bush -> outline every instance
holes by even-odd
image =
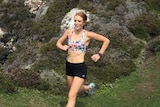
[[[27,19],[32,17],[32,15],[24,5],[24,4],[20,2],[14,3],[14,2],[12,3],[4,3],[2,6],[3,9],[2,10],[3,14],[4,13],[1,17],[1,21],[0,23],[2,27],[8,26],[6,27],[8,28],[13,29],[16,27],[12,25],[14,24],[12,23],[19,22],[21,23]]]
[[[89,74],[88,77],[89,75],[89,80],[94,81],[94,80],[98,82],[102,82],[102,83],[107,81],[108,82],[112,82],[116,80],[118,78],[120,78],[124,76],[128,76],[132,73],[130,72],[135,72],[136,68],[135,62],[130,59],[113,59],[107,58],[105,57],[107,56],[103,56],[104,58],[95,63],[93,61],[87,62]]]
[[[41,77],[40,79],[40,74],[37,72],[32,70],[22,69],[16,69],[12,71],[11,71],[14,76],[14,80],[16,84],[17,85],[21,87],[36,89],[43,90],[48,90],[50,88],[48,84],[46,82],[42,81]]]
[[[17,89],[14,82],[12,75],[11,75],[7,73],[0,72],[0,92],[10,94],[16,93],[17,91]]]
[[[149,9],[153,10],[153,9],[160,12],[160,8],[158,7],[160,7],[160,3],[159,0],[144,0],[148,5]]]
[[[141,52],[141,51],[144,47],[144,43],[141,41],[133,37],[132,36],[132,35],[123,29],[121,28],[111,28],[115,31],[113,32],[109,35],[110,42],[111,40],[110,44],[110,48],[115,49],[120,52],[117,53],[116,51],[117,55],[119,55],[121,54],[121,51],[131,58],[137,58]]]
[[[49,21],[56,25],[61,23],[61,21],[65,14],[69,11],[74,7],[76,7],[76,5],[78,1],[76,0],[72,3],[71,1],[65,0],[57,0],[53,2],[50,6],[47,12],[46,17]]]
[[[125,1],[123,0],[108,0],[110,1],[108,6],[107,9],[110,10],[115,10],[116,6],[117,7]]]
[[[160,53],[160,36],[157,37],[153,39],[148,42],[148,48],[152,53],[156,54]]]
[[[94,7],[90,1],[83,1],[85,2],[80,2],[78,6],[76,7],[83,9],[92,13],[96,14],[96,10],[95,5]]]
[[[135,20],[131,21],[128,25],[129,30],[138,38],[145,40],[147,40],[147,41],[154,37],[159,36],[160,32],[160,20],[159,20],[155,17],[153,15],[147,14],[145,14],[141,16],[136,18]]]
[[[38,62],[34,64],[33,68],[35,69],[44,70],[62,68],[63,65],[65,61],[66,54],[65,52],[61,50],[56,47],[56,42],[55,40],[50,42],[49,42],[42,47],[41,48],[39,52],[41,56],[40,57],[38,61],[36,61]]]
[[[43,42],[47,42],[53,37],[57,37],[58,35],[58,31],[59,33],[60,27],[56,25],[55,25],[48,21],[47,21],[44,23],[40,22],[39,24],[38,22],[33,24],[32,23],[32,28],[31,28],[33,32],[37,34],[38,35],[36,39],[39,41]]]
[[[0,64],[3,64],[7,58],[7,57],[9,53],[9,49],[3,48],[0,47]]]
[[[67,89],[67,87],[65,77],[64,79],[63,75],[59,74],[59,72],[57,72],[54,70],[42,70],[40,75],[43,80],[50,84],[51,88],[51,92],[57,94],[65,94],[63,93],[67,92],[68,87]]]

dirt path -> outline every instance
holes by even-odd
[[[144,80],[140,83],[135,86],[136,88],[136,90],[140,91],[139,95],[140,93],[143,97],[144,95],[144,98],[148,98],[149,97],[155,93],[156,93],[157,89],[153,86],[154,83],[152,82],[156,81],[154,80],[160,77],[160,58],[156,63],[156,67],[154,71],[148,76],[144,77]]]

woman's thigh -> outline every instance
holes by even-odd
[[[72,84],[74,77],[72,76],[67,76],[67,83],[69,87],[70,88]]]
[[[70,89],[69,94],[69,95],[73,96],[72,95],[74,96],[77,95],[77,94],[81,88],[82,84],[83,86],[84,80],[85,79],[75,76],[73,79]]]

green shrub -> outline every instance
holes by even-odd
[[[48,84],[46,82],[42,81],[41,77],[40,79],[40,74],[37,72],[32,70],[22,69],[16,69],[11,71],[14,76],[14,81],[15,81],[17,86],[28,88],[43,90],[48,90],[50,88]]]
[[[94,62],[90,60],[91,61],[86,61],[86,62],[88,66],[89,75],[87,76],[89,76],[89,80],[94,81],[94,80],[98,82],[112,82],[116,80],[118,78],[120,78],[124,76],[128,76],[132,73],[130,72],[135,72],[136,68],[135,62],[130,59],[122,59],[118,58],[114,59],[111,59],[105,56],[102,56],[104,57],[97,62],[95,64]]]
[[[17,91],[17,87],[16,89],[15,83],[13,79],[12,75],[11,75],[8,73],[6,73],[0,72],[0,92],[10,94],[16,93]]]
[[[16,29],[17,27],[17,26],[13,26],[13,23],[17,23],[14,25],[18,24],[16,25],[19,25],[17,22],[23,23],[22,22],[29,18],[31,18],[32,14],[28,11],[27,7],[25,7],[23,3],[20,1],[21,2],[13,3],[5,3],[1,6],[3,7],[2,12],[5,13],[1,16],[1,20],[0,22],[1,26],[3,26],[7,28],[8,29]]]
[[[95,5],[94,7],[90,1],[83,1],[85,2],[80,2],[77,7],[83,9],[92,13],[96,14],[96,10]]]
[[[132,47],[127,49],[127,53],[129,53],[129,56],[132,58],[138,58],[140,53],[141,53],[141,50],[145,48],[143,47],[145,47],[143,43],[138,43],[140,44],[136,44],[132,45]]]
[[[151,52],[155,54],[159,54],[160,52],[160,36],[157,37],[153,39],[148,42],[148,48]]]
[[[57,25],[54,25],[54,24],[48,21],[44,22],[42,22],[38,23],[38,22],[33,24],[31,29],[32,29],[33,32],[37,34],[37,36],[36,40],[43,42],[47,42],[53,37],[57,37],[59,33],[60,29],[61,28]]]
[[[159,20],[155,17],[153,15],[147,14],[145,14],[141,16],[136,18],[136,19],[130,22],[128,26],[129,30],[138,38],[145,40],[147,40],[147,41],[152,38],[158,36],[159,36],[160,32],[160,20]]]
[[[120,54],[116,54],[119,55],[121,54],[120,50],[121,51],[127,54],[127,57],[133,58],[137,58],[141,52],[141,51],[144,47],[144,43],[137,39],[137,40],[134,38],[121,28],[113,28],[114,32],[112,32],[109,36],[110,41],[111,41],[109,46],[111,47],[109,48],[115,49],[120,52],[118,53]]]
[[[124,3],[124,0],[108,0],[109,2],[108,6],[107,4],[107,9],[110,10],[116,10],[114,9],[120,5],[120,4]]]
[[[52,93],[59,94],[64,94],[65,92],[69,92],[67,90],[68,88],[67,87],[65,77],[64,79],[63,75],[59,74],[59,70],[57,73],[55,70],[45,70],[41,71],[41,75],[40,73],[41,78],[49,84],[50,84],[51,90]]]
[[[67,12],[74,7],[76,7],[76,5],[78,1],[76,0],[73,2],[66,0],[57,0],[53,2],[50,6],[45,16],[46,16],[47,19],[55,25],[56,25],[60,24],[62,19]]]
[[[146,5],[150,8],[149,9],[158,11],[159,12],[160,12],[160,8],[158,7],[160,7],[160,3],[159,0],[143,0],[148,4]]]
[[[100,60],[97,62],[96,63],[92,61],[90,57],[94,54],[98,52],[99,48],[96,48],[95,45],[99,46],[96,44],[90,44],[92,45],[92,49],[88,49],[86,56],[86,61],[85,61],[88,66],[88,76],[89,76],[88,80],[100,82],[113,82],[115,79],[130,75],[130,73],[135,71],[136,70],[136,66],[134,62],[131,57],[140,57],[138,56],[141,50],[141,47],[139,50],[137,49],[135,45],[135,50],[134,49],[132,50],[130,50],[130,53],[126,51],[116,49],[113,53],[110,49],[112,47],[109,47]],[[134,50],[134,52],[133,56],[131,56],[131,51],[133,52],[133,50]]]
[[[76,6],[78,2],[78,0],[74,0],[74,3],[73,0],[55,0],[49,7],[46,14],[45,15],[43,20],[45,21],[41,22],[41,24],[38,24],[34,26],[36,28],[32,28],[38,31],[37,32],[39,35],[40,33],[39,39],[44,38],[46,42],[47,41],[50,40],[52,36],[53,37],[57,37],[60,31],[60,25],[62,20],[66,13],[70,11],[72,8],[76,7]]]
[[[9,53],[9,49],[3,48],[0,47],[0,64],[3,64],[6,60]]]
[[[66,54],[65,52],[61,50],[56,47],[56,40],[52,40],[54,41],[51,41],[47,43],[43,46],[41,48],[39,52],[41,55],[40,59],[36,62],[38,63],[35,63],[33,67],[36,71],[36,69],[42,70],[55,69],[59,68],[58,69],[63,67],[65,62]]]

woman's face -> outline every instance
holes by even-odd
[[[75,30],[79,30],[84,28],[83,27],[85,24],[82,17],[77,15],[74,17],[74,22]]]

